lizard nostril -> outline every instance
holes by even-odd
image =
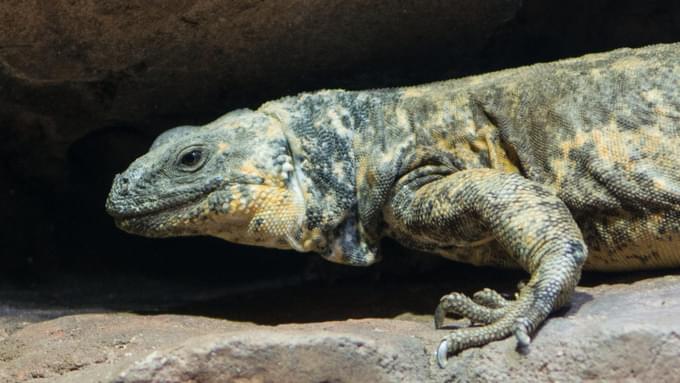
[[[126,176],[117,175],[115,178],[114,182],[118,191],[118,193],[122,195],[128,195],[129,178],[125,177]]]

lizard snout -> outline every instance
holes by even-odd
[[[116,194],[121,196],[125,196],[129,194],[129,178],[121,174],[117,174],[114,178],[112,189],[112,192]]]
[[[120,214],[121,209],[125,206],[124,200],[129,196],[129,188],[130,182],[129,178],[122,174],[117,174],[114,178],[112,186],[105,205],[107,212],[114,217]]]

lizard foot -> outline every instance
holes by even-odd
[[[471,347],[481,346],[493,341],[503,339],[514,334],[519,348],[526,347],[530,344],[530,334],[547,316],[551,310],[551,305],[546,302],[529,286],[524,286],[518,295],[517,300],[507,300],[493,290],[485,289],[474,294],[472,299],[460,293],[454,293],[443,296],[435,312],[435,328],[441,328],[447,314],[468,318],[474,324],[482,324],[482,326],[461,328],[443,337],[435,353],[436,361],[442,369],[446,364],[447,356]]]

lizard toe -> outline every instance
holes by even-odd
[[[492,309],[504,307],[508,305],[511,301],[505,298],[500,294],[494,290],[486,288],[485,289],[478,291],[474,293],[472,298],[474,302],[480,305],[485,306]]]
[[[504,315],[506,310],[505,307],[492,308],[478,303],[461,293],[452,293],[442,297],[435,311],[435,328],[441,328],[443,324],[446,315],[450,315],[462,318],[466,318],[475,323],[488,324],[494,322]],[[498,297],[500,295],[494,292]]]

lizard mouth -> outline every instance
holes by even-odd
[[[196,203],[207,197],[202,193],[195,193],[193,195],[178,199],[165,199],[158,201],[152,205],[136,204],[134,200],[130,199],[126,201],[125,207],[119,206],[122,204],[118,204],[111,198],[107,199],[106,207],[107,213],[113,217],[117,221],[121,221],[135,219],[139,219],[160,214],[166,212],[171,212]]]
[[[125,214],[112,215],[117,226],[121,229],[129,233],[141,235],[149,237],[162,237],[198,234],[196,233],[188,232],[186,223],[200,216],[205,210],[206,202],[210,194],[205,195],[203,194],[198,194],[192,198],[187,198],[182,201],[143,211]]]
[[[114,186],[106,201],[106,206],[107,213],[117,221],[136,219],[157,215],[161,213],[172,211],[195,205],[202,200],[206,198],[223,184],[221,177],[217,177],[198,188],[189,188],[173,192],[160,197],[150,198],[147,196],[131,196],[125,187],[120,187],[118,180],[114,181]]]

